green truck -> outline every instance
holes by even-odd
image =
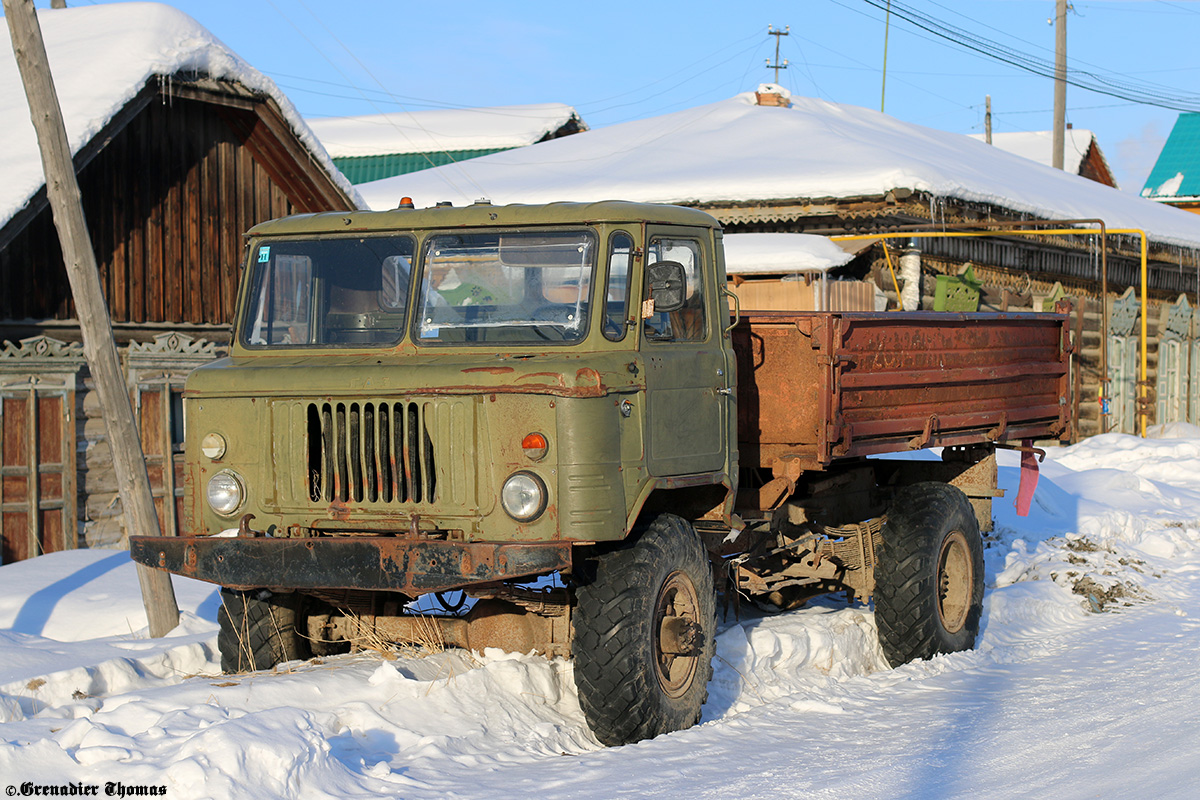
[[[882,651],[892,665],[973,647],[984,593],[981,530],[989,530],[996,487],[995,447],[1068,435],[1069,332],[1063,315],[742,311],[727,287],[720,224],[699,209],[621,202],[494,206],[481,200],[471,206],[305,215],[263,223],[250,231],[230,356],[195,371],[186,384],[185,536],[130,538],[135,561],[222,586],[219,642],[223,669],[240,672],[380,641],[439,642],[572,657],[580,704],[595,736],[606,745],[632,742],[696,724],[710,679],[718,604],[729,614],[741,599],[784,610],[831,591],[874,606]],[[938,445],[941,459],[893,457]],[[417,599],[437,605],[438,613],[414,613]]]

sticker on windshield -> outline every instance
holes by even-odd
[[[262,246],[259,250],[258,263],[265,263],[269,261],[270,255],[270,246]]]

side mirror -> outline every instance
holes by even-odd
[[[650,297],[654,302],[654,310],[660,312],[670,312],[680,310],[684,305],[687,293],[686,276],[683,264],[673,261],[660,261],[646,266],[647,282]]]

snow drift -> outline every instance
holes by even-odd
[[[601,749],[587,731],[575,697],[570,662],[499,652],[371,652],[283,665],[269,673],[218,675],[215,588],[176,577],[184,623],[166,639],[148,640],[133,567],[122,552],[77,550],[0,567],[0,771],[11,785],[81,783],[165,786],[171,798],[523,797],[776,796],[912,798],[1017,795],[1190,797],[1200,772],[1194,757],[1200,710],[1200,438],[1164,438],[1195,431],[1178,428],[1149,441],[1110,433],[1049,454],[1031,516],[1019,519],[1011,507],[1019,472],[1010,453],[999,475],[1009,498],[996,501],[997,529],[987,537],[985,615],[977,649],[888,670],[877,647],[871,610],[831,600],[786,615],[727,617],[718,636],[716,667],[701,726],[623,748]]]

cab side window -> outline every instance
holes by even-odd
[[[683,265],[686,281],[685,302],[683,308],[670,312],[657,311],[643,318],[643,334],[650,341],[703,341],[707,335],[702,264],[702,249],[698,240],[691,239],[655,237],[649,242],[645,263],[650,264],[660,261],[674,261]],[[648,285],[644,290],[643,298],[651,297]]]
[[[633,240],[627,233],[620,232],[612,236],[610,241],[607,282],[605,301],[604,336],[613,341],[620,341],[625,338],[627,327],[626,322],[628,310],[629,276],[632,258]]]

